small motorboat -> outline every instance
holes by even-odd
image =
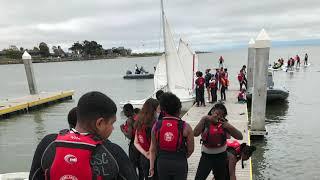
[[[154,78],[154,74],[149,74],[149,72],[143,70],[143,68],[141,68],[141,69],[137,71],[137,69],[134,75],[132,72],[133,71],[128,70],[126,71],[126,75],[122,77],[125,79],[152,79]]]
[[[279,101],[283,101],[287,99],[289,95],[289,91],[287,89],[283,88],[274,88],[273,75],[271,72],[268,72],[267,87],[267,102]],[[251,101],[252,99],[252,95],[253,89],[249,89],[246,94],[246,97],[248,101]]]
[[[122,77],[125,79],[152,79],[154,78],[154,74],[144,73],[146,74],[127,74],[124,76]]]

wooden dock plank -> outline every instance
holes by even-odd
[[[227,101],[225,102],[228,112],[227,120],[233,125],[243,133],[243,142],[250,143],[248,128],[248,113],[246,104],[238,104],[237,99],[238,91],[234,90],[228,90],[226,93],[227,97]],[[207,103],[207,107],[198,107],[194,106],[181,118],[190,124],[194,128],[202,117],[207,114],[213,105]],[[200,137],[195,137],[195,150],[191,157],[188,159],[189,169],[188,176],[188,180],[194,180],[198,165],[201,155],[201,150]],[[237,163],[237,170],[236,172],[237,180],[247,180],[252,179],[251,169],[251,160],[245,162],[245,167],[243,170],[241,167],[241,163]],[[212,179],[213,176],[211,175],[206,179]]]
[[[5,101],[0,101],[0,116],[16,112],[22,110],[48,103],[52,102],[69,97],[71,97],[74,93],[73,89],[69,91],[51,92],[43,92],[36,95],[32,95],[26,96],[19,98],[4,100]]]

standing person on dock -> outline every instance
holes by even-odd
[[[252,155],[252,154],[256,149],[257,148],[253,146],[249,146],[245,143],[240,144],[239,141],[235,140],[227,140],[227,152],[228,166],[227,164],[228,174],[227,179],[230,178],[230,180],[236,180],[236,165],[239,160],[241,160],[242,164],[242,168],[244,168],[244,166],[243,162],[249,159]]]
[[[219,79],[221,86],[221,93],[220,91],[221,95],[221,101],[226,101],[226,94],[225,92],[227,88],[227,81],[225,77],[225,73],[223,71],[220,76],[220,81]]]
[[[113,130],[113,125],[116,120],[116,116],[117,108],[115,103],[103,93],[93,91],[85,94],[79,100],[77,107],[77,122],[76,127],[70,130],[63,130],[58,134],[50,134],[44,137],[39,144],[35,152],[29,176],[29,180],[60,179],[90,179],[94,178],[107,179],[124,179],[137,180],[138,178],[134,170],[128,157],[121,147],[111,142],[108,138],[111,134]]]
[[[196,102],[198,107],[200,105],[198,104],[205,106],[204,94],[205,80],[202,76],[203,76],[203,73],[199,71],[196,74],[197,78],[195,82],[196,86]]]
[[[157,120],[157,109],[159,105],[159,103],[156,99],[150,98],[144,104],[141,110],[138,115],[138,119],[135,126],[136,130],[136,134],[134,142],[135,147],[136,147],[141,154],[140,159],[140,167],[142,167],[143,174],[145,180],[148,180],[150,165],[150,153],[149,148],[150,150],[151,136],[151,131],[154,124]],[[156,178],[155,176],[153,179]]]
[[[247,86],[245,80],[244,81],[245,76],[242,69],[241,68],[240,72],[237,77],[240,85],[240,92],[242,90],[242,86],[245,85],[246,88]]]
[[[159,180],[187,180],[188,166],[187,158],[190,157],[194,150],[194,138],[192,129],[190,125],[186,122],[180,119],[181,106],[181,102],[179,98],[175,95],[171,93],[164,93],[160,100],[160,106],[162,111],[165,112],[165,116],[154,125],[151,136],[152,137],[150,151],[150,176],[154,176],[154,170],[155,166],[159,175]],[[157,166],[155,164],[156,154],[157,156]]]
[[[140,165],[140,152],[136,149],[134,145],[135,131],[134,125],[137,120],[137,114],[134,113],[134,109],[132,105],[133,104],[128,103],[123,106],[123,110],[124,114],[127,118],[127,119],[124,124],[123,123],[120,127],[120,129],[125,136],[130,140],[129,145],[129,158],[135,170],[138,170],[139,180],[143,180],[143,178],[144,178],[142,169]]]
[[[308,54],[306,52],[304,60],[304,65],[307,66],[308,64]]]
[[[220,73],[219,68],[216,68],[216,72],[214,76],[215,76],[215,80],[217,81],[217,89],[220,89],[220,85],[219,81],[220,77]]]
[[[227,169],[227,151],[226,153],[227,145],[227,139],[230,135],[236,139],[241,140],[243,139],[242,133],[229,123],[226,118],[227,114],[227,110],[225,106],[221,103],[216,103],[213,107],[209,112],[207,116],[202,117],[202,118],[194,129],[194,136],[196,137],[201,134],[202,150],[202,154],[199,163],[196,175],[195,180],[206,180],[210,172],[213,171],[214,176],[216,180],[225,180],[228,174]]]
[[[300,59],[299,55],[296,55],[296,60],[297,62],[296,67],[300,67],[300,63],[301,65],[300,60]]]
[[[210,98],[211,96],[209,84],[211,84],[209,82],[212,76],[211,72],[210,74],[210,69],[206,69],[205,74],[205,85],[207,92],[208,98],[208,102],[210,102]]]
[[[224,69],[226,83],[227,87],[226,85],[226,90],[228,90],[229,82],[229,77],[228,79],[229,76],[227,68]]]
[[[221,55],[219,58],[219,67],[223,67],[224,65],[224,59]]]
[[[212,100],[211,103],[213,103],[217,102],[217,95],[218,83],[216,79],[215,80],[215,76],[212,76],[210,81],[209,82],[210,84],[209,85],[211,92],[211,97],[212,95],[211,100]]]

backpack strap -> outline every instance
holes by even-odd
[[[182,147],[182,144],[180,144],[183,143],[183,141],[181,141],[181,143],[180,142],[180,135],[183,139],[183,132],[184,120],[183,122],[180,118],[178,121],[178,135],[176,148],[177,152],[178,150],[179,152]]]

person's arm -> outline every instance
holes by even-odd
[[[118,179],[123,180],[138,180],[138,177],[136,171],[135,171],[131,162],[128,156],[122,148],[116,144],[112,143],[108,143],[110,144],[105,145],[108,150],[112,155],[116,161],[118,165],[119,169]]]
[[[206,116],[202,117],[202,118],[194,129],[194,131],[193,132],[195,137],[198,137],[202,132],[204,128],[204,124],[206,119],[207,119],[207,116]]]
[[[155,135],[155,133],[154,128],[151,133],[151,145],[149,150],[150,152],[150,164],[149,175],[151,178],[154,174],[154,169],[155,165],[154,165],[156,157],[157,147],[157,143]]]
[[[186,136],[187,146],[187,158],[189,158],[192,154],[194,151],[194,136],[193,131],[191,127],[187,122],[185,125],[184,134],[185,138]]]
[[[41,166],[41,160],[44,152],[49,145],[51,143],[56,139],[57,135],[58,134],[50,134],[46,136],[45,136],[38,145],[35,151],[31,167],[29,175],[29,180],[32,180],[45,179],[44,174],[44,172]]]
[[[222,127],[227,130],[229,134],[233,137],[238,140],[242,140],[243,139],[243,135],[242,135],[241,131],[240,131],[230,124],[231,123],[226,122],[222,122]]]
[[[134,141],[134,144],[137,150],[142,154],[148,159],[149,159],[148,151],[147,153],[141,146],[138,141],[138,138],[136,134]],[[137,135],[137,130],[136,133]]]
[[[235,175],[236,167],[237,160],[236,158],[233,154],[229,153],[228,154],[228,164],[229,170],[230,180],[236,180],[236,173]]]

